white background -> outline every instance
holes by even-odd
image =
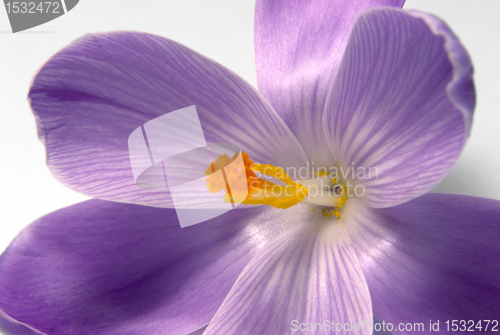
[[[45,164],[45,152],[36,135],[35,122],[26,99],[33,74],[49,57],[75,39],[88,32],[126,30],[149,32],[173,39],[213,59],[231,69],[255,86],[256,80],[254,65],[253,30],[254,0],[185,0],[167,1],[81,0],[77,6],[65,15],[53,21],[21,33],[11,34],[6,12],[0,7],[0,207],[0,253],[23,227],[39,217],[57,209],[88,199],[68,189],[53,178]],[[476,71],[475,78],[478,101],[473,123],[472,134],[459,161],[448,177],[438,186],[436,190],[455,193],[461,193],[500,199],[500,154],[497,146],[500,142],[500,20],[500,0],[408,0],[405,7],[429,12],[437,15],[446,21],[460,38],[470,54]]]

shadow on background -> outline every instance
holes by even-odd
[[[430,191],[436,193],[443,193],[462,194],[481,197],[488,197],[497,199],[496,195],[498,191],[495,186],[495,183],[490,182],[487,173],[480,173],[473,164],[457,164],[445,178],[435,187]]]

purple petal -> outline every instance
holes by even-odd
[[[344,324],[358,323],[359,319],[371,324],[373,319],[369,292],[354,249],[350,245],[350,239],[346,231],[342,226],[334,224],[331,219],[315,213],[305,208],[301,214],[305,223],[290,230],[276,239],[255,256],[243,271],[207,329],[207,334],[286,334],[298,332],[309,323],[315,324],[315,334],[371,334],[371,327],[367,326],[348,329],[344,332],[332,330],[332,325],[323,321],[339,323],[345,328]]]
[[[125,32],[87,35],[72,43],[50,59],[35,77],[29,96],[37,120],[39,136],[46,147],[48,166],[56,177],[68,186],[82,193],[102,199],[172,208],[172,200],[167,192],[141,190],[135,185],[129,157],[128,136],[144,123],[164,114],[195,104],[207,142],[228,142],[238,146],[256,161],[281,166],[302,166],[306,159],[302,149],[292,133],[272,108],[258,92],[242,79],[224,67],[175,42],[153,35]]]
[[[361,16],[354,28],[333,88],[325,113],[326,130],[333,153],[345,171],[350,167],[357,175],[353,178],[346,177],[352,184],[362,184],[366,192],[363,201],[371,207],[388,207],[407,201],[428,191],[444,177],[455,163],[468,136],[475,98],[472,76],[472,66],[466,52],[458,40],[442,21],[427,14],[386,8],[372,10]]]
[[[440,334],[456,334],[461,332],[446,331],[446,320],[499,320],[500,313],[500,201],[461,195],[430,193],[394,208],[374,209],[362,205],[352,211],[354,223],[349,229],[369,285],[374,308],[374,314],[381,320],[397,325],[401,322],[408,323],[423,323],[429,332],[429,319],[434,323],[440,321]],[[487,332],[483,328],[482,333],[490,333],[492,324]],[[400,335],[406,332],[395,332]]]
[[[255,254],[280,233],[297,223],[291,210],[290,214],[265,206],[231,211],[208,222],[181,229],[174,210],[95,200],[90,200],[55,212],[39,219],[25,229],[0,257],[0,308],[16,320],[48,334],[96,334],[117,335],[186,334],[208,324],[242,270]]]
[[[330,166],[333,159],[325,139],[322,125],[324,105],[349,37],[353,25],[359,15],[366,10],[378,6],[393,6],[402,7],[404,0],[381,0],[359,1],[331,0],[310,1],[258,0],[256,5],[255,28],[256,62],[259,89],[289,126],[300,141],[310,159],[320,166]]]

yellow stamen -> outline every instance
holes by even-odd
[[[285,209],[295,205],[304,199],[308,193],[308,189],[299,183],[293,181],[283,168],[274,166],[269,164],[261,164],[253,162],[245,152],[241,152],[245,168],[246,176],[246,185],[248,189],[248,196],[242,202],[243,204],[256,205],[269,205],[273,207]],[[230,163],[238,156],[238,152],[231,159],[226,155],[219,156],[216,161],[205,171],[207,186],[210,192],[215,193],[225,189],[226,193],[223,200],[230,202],[232,197],[235,192],[227,186],[221,175],[217,176],[212,173],[223,168],[227,176],[232,175],[232,176],[241,175],[241,171],[232,171],[226,167]],[[287,185],[279,185],[257,177],[256,172],[275,178],[285,183]]]

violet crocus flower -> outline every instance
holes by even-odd
[[[429,322],[440,322],[440,333],[456,334],[462,330],[446,329],[447,320],[500,320],[500,202],[462,195],[425,193],[443,179],[457,159],[468,136],[475,100],[470,59],[458,40],[443,22],[428,14],[394,8],[403,4],[403,0],[287,2],[258,0],[256,10],[256,60],[260,94],[231,71],[173,41],[147,34],[124,32],[86,35],[52,57],[35,76],[29,95],[41,140],[47,148],[47,163],[54,176],[69,187],[96,198],[41,217],[21,232],[0,258],[0,311],[10,318],[46,334],[186,334],[211,323],[204,334],[293,334],[294,325],[322,323],[327,320],[346,325],[372,322],[374,316],[392,325],[422,323],[429,334]],[[198,109],[207,142],[229,142],[239,146],[254,162],[297,170],[306,166],[366,169],[376,167],[377,174],[360,177],[347,174],[334,176],[344,193],[332,192],[325,196],[291,197],[296,204],[284,210],[258,199],[262,205],[235,209],[207,222],[180,229],[169,193],[138,189],[134,183],[126,140],[133,130],[159,115],[193,105]],[[347,183],[364,189],[362,196],[348,194]],[[351,329],[353,334],[371,334],[371,329],[363,327]],[[333,331],[315,329],[317,333],[349,333],[348,329]],[[306,187],[314,181],[297,181]],[[397,335],[410,332],[395,328]],[[320,206],[331,199],[331,207]]]

